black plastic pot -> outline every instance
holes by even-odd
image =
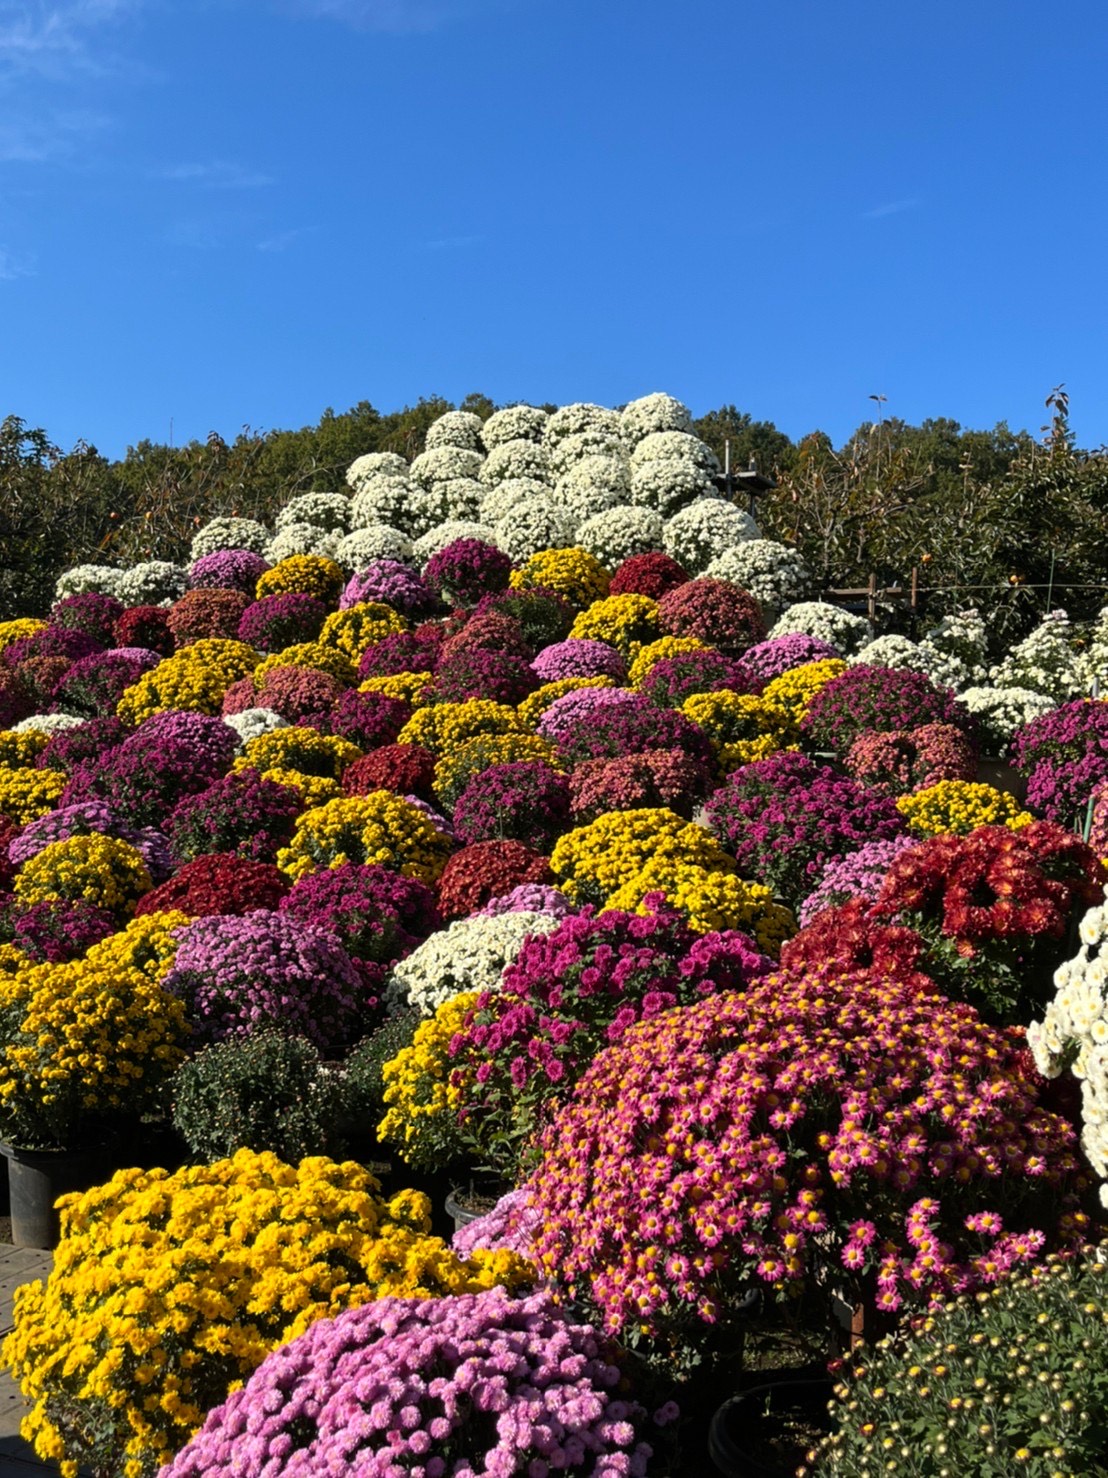
[[[13,1245],[50,1250],[58,1244],[59,1219],[55,1203],[60,1196],[73,1192],[86,1190],[103,1180],[107,1166],[102,1150],[77,1150],[31,1151],[0,1142],[0,1152],[7,1159]]]
[[[458,1197],[462,1193],[459,1188],[454,1188],[447,1197],[445,1203],[446,1215],[453,1220],[455,1233],[482,1215],[480,1211],[468,1209],[459,1202]]]
[[[821,1410],[832,1396],[833,1384],[829,1378],[821,1376],[808,1378],[788,1378],[762,1383],[732,1397],[717,1409],[711,1420],[708,1437],[708,1451],[715,1470],[726,1478],[791,1478],[795,1468],[786,1469],[768,1464],[754,1454],[757,1432],[764,1429],[763,1423],[773,1420],[773,1410],[784,1413],[791,1409]]]

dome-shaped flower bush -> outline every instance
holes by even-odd
[[[452,604],[475,606],[483,595],[507,588],[512,568],[511,558],[494,545],[482,542],[475,538],[461,538],[447,545],[429,559],[423,573],[424,582],[434,593]]]
[[[467,844],[509,839],[517,840],[541,852],[548,851],[556,838],[567,826],[570,812],[570,787],[565,777],[543,761],[522,761],[492,766],[474,775],[462,791],[454,807],[453,822],[459,840]]]
[[[88,718],[112,714],[124,692],[159,663],[159,655],[155,652],[140,648],[123,648],[94,653],[74,663],[54,687],[51,694],[52,706],[57,710]]]
[[[558,886],[575,902],[603,904],[613,893],[642,872],[649,862],[665,861],[688,864],[727,873],[734,871],[734,863],[707,831],[664,808],[640,808],[604,814],[595,821],[566,833],[556,845],[550,863]]]
[[[199,791],[180,800],[170,813],[166,825],[175,857],[184,862],[209,852],[230,853],[260,861],[274,861],[279,848],[288,842],[301,807],[298,794],[290,787],[264,779],[253,770],[246,769],[221,777]]]
[[[94,637],[104,649],[113,644],[113,627],[124,608],[121,602],[113,596],[90,591],[84,594],[69,596],[57,601],[50,611],[50,620],[56,626],[85,632]],[[212,584],[220,583],[213,579]]]
[[[355,959],[389,965],[406,956],[442,924],[432,890],[417,879],[402,877],[387,868],[349,863],[301,878],[277,906],[280,913],[305,926],[332,934]]]
[[[465,917],[481,908],[494,898],[501,897],[516,887],[527,884],[549,884],[553,879],[547,858],[514,838],[473,843],[456,852],[447,863],[439,883],[438,902],[443,916],[448,919]]]
[[[363,602],[385,603],[404,615],[411,616],[427,610],[434,605],[433,592],[423,579],[401,560],[383,558],[369,562],[348,581],[340,599],[339,608],[343,610]]]
[[[704,570],[709,576],[726,580],[746,590],[758,600],[768,621],[774,620],[788,607],[804,600],[814,586],[814,578],[799,551],[772,540],[755,537],[736,542],[718,553]]]
[[[658,603],[658,619],[663,630],[675,636],[695,636],[728,655],[738,656],[765,637],[765,628],[760,608],[754,598],[729,582],[702,577],[685,583],[662,596]]]
[[[371,793],[336,798],[299,816],[290,844],[278,852],[278,864],[291,879],[348,862],[385,865],[407,877],[415,877],[429,884],[437,882],[452,848],[450,839],[440,832],[417,806],[383,789]]]
[[[394,743],[382,746],[352,763],[344,772],[342,779],[343,792],[348,796],[363,795],[382,790],[391,791],[400,796],[414,795],[428,800],[433,792],[436,757],[431,751],[419,745]]]
[[[632,557],[660,551],[662,546],[663,519],[649,507],[638,507],[631,504],[616,504],[591,515],[579,524],[575,536],[575,542],[594,556],[606,569],[613,570]]]
[[[925,675],[905,670],[854,666],[821,688],[808,706],[801,725],[808,743],[818,750],[845,754],[858,736],[867,730],[884,731],[912,728],[931,723],[951,724],[968,733],[972,730],[972,718],[949,690],[937,688]]]
[[[174,641],[168,626],[168,610],[158,606],[143,605],[127,607],[116,621],[113,630],[113,639],[117,647],[150,649],[161,656],[171,655],[174,649]]]
[[[1048,817],[1063,823],[1084,820],[1084,811],[1097,786],[1108,778],[1108,704],[1098,700],[1083,699],[1067,703],[1041,717],[1036,717],[1016,732],[1012,745],[1013,762],[1027,780],[1027,803]]]
[[[264,558],[259,554],[247,549],[221,549],[194,560],[188,571],[189,585],[194,588],[216,588],[236,590],[253,597],[257,582],[268,566]]]
[[[240,618],[237,633],[239,639],[263,653],[278,652],[295,644],[316,641],[328,613],[328,605],[316,595],[295,591],[264,596],[247,607]]]
[[[192,918],[216,915],[242,915],[260,910],[274,910],[288,889],[287,881],[272,862],[253,861],[233,853],[225,854],[208,853],[197,857],[184,865],[168,880],[144,895],[135,911],[137,915],[164,912],[180,912]]]
[[[170,607],[167,619],[167,625],[174,639],[176,649],[180,650],[198,640],[206,638],[237,638],[241,618],[251,603],[249,595],[237,590],[194,588],[188,591]]]
[[[190,557],[194,563],[206,557],[221,551],[248,551],[261,556],[270,536],[264,524],[252,519],[236,517],[221,517],[209,521],[199,529],[192,539]]]
[[[945,780],[974,781],[977,771],[977,756],[972,743],[962,731],[951,725],[927,724],[912,729],[887,732],[864,731],[852,744],[845,757],[844,766],[849,774],[869,786],[893,795],[915,792]]]
[[[543,648],[530,664],[542,684],[554,682],[567,677],[584,677],[607,676],[620,683],[626,676],[626,664],[619,650],[605,642],[578,638],[553,643]]]
[[[575,824],[591,822],[608,812],[644,808],[667,808],[689,821],[711,787],[711,772],[702,760],[676,749],[648,749],[639,753],[585,760],[575,766],[569,778],[570,804]]]

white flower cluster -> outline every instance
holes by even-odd
[[[585,432],[598,432],[616,440],[620,439],[621,424],[618,412],[590,403],[573,403],[560,408],[548,417],[543,430],[543,441],[548,448],[555,447],[567,437]]]
[[[482,446],[482,422],[480,417],[470,412],[450,411],[437,418],[429,427],[425,439],[425,449],[429,451],[440,447],[449,446],[479,452]]]
[[[571,434],[550,447],[548,451],[549,465],[554,476],[561,477],[589,457],[598,457],[622,459],[624,455],[624,447],[619,437],[597,429]]]
[[[927,675],[927,659],[919,644],[900,634],[888,633],[878,637],[861,648],[848,659],[852,666],[877,666],[893,669],[908,670]]]
[[[55,583],[55,600],[60,600],[73,595],[89,593],[116,595],[122,571],[110,566],[85,563],[75,566],[63,572]]]
[[[1056,992],[1041,1022],[1034,1022],[1027,1028],[1027,1040],[1040,1073],[1052,1079],[1068,1069],[1082,1083],[1082,1147],[1093,1169],[1102,1181],[1108,1180],[1108,949],[1108,905],[1103,903],[1087,912],[1079,928],[1081,946],[1076,956],[1059,967],[1054,976]],[[1101,1202],[1108,1208],[1108,1186],[1101,1185]]]
[[[493,449],[507,442],[518,440],[542,441],[548,416],[544,410],[528,405],[515,405],[494,412],[485,422],[482,429],[482,441],[487,451],[491,453]]]
[[[377,524],[370,527],[356,529],[340,541],[332,557],[348,571],[360,571],[376,560],[389,559],[409,563],[413,561],[412,545],[410,539],[398,529],[385,524]]]
[[[460,478],[477,478],[484,462],[479,451],[449,445],[444,445],[424,452],[413,460],[408,471],[409,478],[425,491],[430,489],[436,484]]]
[[[477,521],[480,516],[480,508],[486,489],[480,482],[471,478],[457,478],[435,484],[420,495],[418,502],[419,516],[423,531],[433,528],[436,524],[450,520],[457,521]]]
[[[275,523],[275,532],[279,533],[292,526],[302,524],[314,526],[322,530],[346,533],[350,525],[351,505],[349,498],[343,493],[308,492],[293,498],[280,510]]]
[[[1108,606],[1101,609],[1088,634],[1087,646],[1079,653],[1079,670],[1082,682],[1082,691],[1090,696],[1095,689],[1100,696],[1108,696]]]
[[[663,545],[666,553],[676,560],[692,575],[703,575],[713,560],[725,554],[735,552],[735,547],[757,538],[761,531],[749,514],[720,497],[706,497],[689,504],[666,521],[663,528]]]
[[[265,525],[254,519],[234,517],[219,517],[210,521],[199,529],[192,540],[190,550],[190,563],[207,555],[224,549],[243,549],[262,556],[271,535]]]
[[[406,476],[379,474],[363,480],[351,503],[351,528],[355,530],[368,528],[380,524],[393,527],[411,536],[417,515],[419,491]]]
[[[527,479],[546,485],[552,481],[548,455],[544,447],[529,440],[522,439],[503,443],[493,449],[480,467],[479,474],[480,480],[485,487],[495,487],[506,480]]]
[[[630,457],[632,501],[669,517],[687,504],[716,494],[715,477],[719,470],[718,460],[708,446],[692,434],[674,431],[650,433],[638,443]]]
[[[625,445],[631,450],[646,437],[654,433],[667,431],[692,432],[692,417],[687,408],[679,401],[665,393],[654,393],[633,401],[625,406],[620,416],[620,428]]]
[[[1072,627],[1066,613],[1060,609],[1053,612],[1021,642],[1011,649],[1000,664],[991,669],[990,680],[992,686],[1031,689],[1043,693],[1059,704],[1083,695],[1085,688],[1081,663],[1074,649]]]
[[[959,700],[977,720],[984,753],[1000,756],[1005,754],[1016,731],[1034,719],[1052,711],[1055,706],[1053,700],[1043,693],[1030,689],[1013,687],[973,686],[959,692]]]
[[[585,520],[577,528],[574,543],[591,554],[610,572],[625,560],[635,555],[660,551],[662,547],[663,521],[659,515],[646,508],[627,505],[612,507]]]
[[[550,490],[541,483],[527,478],[507,479],[492,489],[484,489],[478,512],[479,521],[491,525],[497,524],[509,516],[514,508],[536,499],[541,502],[551,498]]]
[[[494,545],[498,543],[494,528],[479,522],[452,521],[439,525],[415,540],[412,550],[414,560],[423,568],[432,557],[453,542],[463,539],[475,539]]]
[[[45,714],[35,714],[23,719],[11,726],[11,732],[22,732],[35,731],[51,734],[83,725],[87,720],[78,716],[60,712]]]
[[[136,565],[120,573],[113,593],[127,606],[152,605],[170,606],[188,590],[188,573],[184,567],[168,561],[151,560]]]
[[[926,634],[920,645],[928,665],[926,670],[934,682],[957,691],[970,686],[984,684],[988,675],[987,648],[987,632],[984,620],[977,610],[971,609],[945,617]]]
[[[800,633],[828,642],[845,656],[853,653],[873,639],[872,626],[866,618],[855,615],[829,603],[820,601],[807,601],[789,606],[778,619],[769,632],[769,637],[774,638],[789,634]]]
[[[274,710],[263,707],[253,707],[231,715],[224,716],[223,721],[238,737],[240,749],[246,746],[251,740],[271,731],[290,726],[288,720]]]
[[[359,492],[367,482],[380,477],[397,477],[406,478],[408,473],[408,464],[404,457],[396,453],[382,452],[375,452],[359,456],[346,470],[346,482],[353,492]]]
[[[290,557],[301,555],[316,555],[333,559],[342,538],[341,532],[329,530],[310,523],[296,522],[288,525],[275,534],[266,546],[265,557],[271,565]]]
[[[609,455],[590,455],[577,463],[557,480],[554,492],[555,500],[577,526],[593,515],[621,505],[630,505],[631,483],[628,464],[621,458]]]
[[[560,921],[554,915],[523,910],[494,916],[474,915],[458,921],[435,933],[408,956],[393,967],[385,980],[384,998],[391,1015],[411,1006],[428,1018],[442,1003],[465,991],[497,990],[503,970],[516,959],[527,937],[554,932]]]
[[[744,514],[753,532],[713,558],[704,571],[710,577],[727,580],[747,591],[759,601],[768,621],[773,621],[788,607],[804,600],[811,593],[814,583],[813,576],[799,551],[775,541],[761,538],[755,520]]]
[[[573,542],[574,526],[549,498],[534,498],[516,504],[506,516],[494,526],[495,542],[515,563],[522,563],[542,549],[569,547]]]

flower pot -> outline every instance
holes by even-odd
[[[0,1152],[7,1159],[13,1245],[50,1250],[58,1244],[59,1219],[55,1204],[58,1198],[71,1192],[87,1190],[103,1178],[106,1167],[103,1152],[98,1149],[31,1151],[0,1142]]]
[[[446,1199],[445,1208],[447,1216],[453,1220],[455,1231],[458,1231],[481,1216],[484,1212],[466,1207],[457,1198],[461,1193],[457,1188],[449,1193]]]
[[[445,1207],[446,1215],[453,1220],[455,1232],[490,1212],[511,1187],[499,1180],[476,1178],[470,1180],[467,1186],[455,1185],[446,1198]]]
[[[1022,804],[1026,797],[1027,782],[1009,762],[998,758],[983,757],[978,760],[978,781],[990,785],[997,789],[1011,794]]]
[[[790,1478],[801,1458],[785,1455],[775,1456],[770,1441],[790,1415],[799,1415],[809,1424],[826,1427],[826,1406],[832,1395],[833,1382],[825,1376],[784,1378],[757,1385],[732,1397],[720,1406],[711,1419],[708,1437],[708,1452],[715,1470],[727,1478]]]

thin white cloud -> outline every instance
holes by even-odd
[[[862,212],[862,218],[867,219],[879,219],[917,209],[920,204],[919,199],[912,197],[883,203]]]
[[[92,43],[95,33],[138,12],[146,0],[67,0],[63,3],[45,3],[39,0],[0,0],[0,69],[10,74],[38,74],[47,78],[62,79],[77,72],[110,73],[117,69],[110,58],[96,51]]]
[[[32,259],[12,252],[6,248],[0,246],[0,282],[7,282],[34,275],[35,269]]]
[[[268,253],[281,253],[288,250],[304,237],[319,229],[316,225],[289,229],[275,234],[256,243],[256,249],[261,252]]]
[[[158,178],[170,181],[195,184],[212,189],[255,189],[268,187],[275,182],[272,176],[231,161],[218,160],[205,163],[187,163],[167,167],[156,172]]]
[[[28,163],[37,164],[66,159],[74,153],[77,146],[110,126],[110,120],[103,115],[89,111],[52,111],[39,117],[13,118],[0,121],[0,163]]]
[[[464,7],[455,0],[286,0],[286,7],[306,16],[335,21],[360,30],[399,33],[417,33],[433,31],[459,13]]]

